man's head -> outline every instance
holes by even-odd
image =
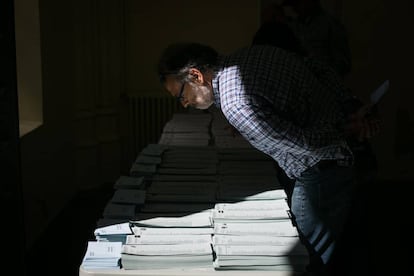
[[[172,44],[165,49],[162,54],[158,66],[158,72],[160,80],[164,87],[170,94],[178,99],[184,107],[190,106],[199,109],[206,109],[212,105],[214,100],[211,82],[217,62],[218,53],[211,47],[195,43],[179,43]]]

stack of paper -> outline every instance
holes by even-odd
[[[225,149],[218,149],[219,171],[219,184],[217,194],[217,202],[226,202],[246,200],[255,200],[274,199],[287,198],[285,191],[277,178],[278,168],[273,160],[271,160],[262,153],[252,150],[245,149],[243,150]]]
[[[135,227],[148,227],[146,228],[153,227],[173,227],[177,228],[178,227],[183,228],[181,227],[197,228],[201,227],[202,228],[212,228],[211,211],[207,210],[206,211],[178,217],[156,217],[147,219],[139,220],[131,220],[132,230]]]
[[[218,270],[276,270],[302,272],[305,271],[305,267],[308,262],[306,251],[298,241],[290,243],[292,241],[282,241],[286,238],[275,238],[269,242],[278,243],[277,245],[273,245],[267,244],[263,245],[253,244],[241,244],[237,245],[231,244],[215,244],[214,249],[216,256],[214,263],[214,268]],[[257,236],[247,236],[246,239],[248,239],[252,242],[262,242],[262,238]],[[218,237],[214,242],[222,242]]]
[[[259,200],[282,199],[287,199],[287,195],[285,191],[281,188],[267,188],[259,190],[259,192],[253,188],[249,185],[240,185],[238,190],[233,188],[233,185],[220,185],[218,190],[217,199],[218,201],[222,200],[223,201],[251,200]]]
[[[160,156],[155,156],[143,154],[142,153],[138,155],[135,161],[135,163],[148,164],[160,164],[162,160]]]
[[[173,115],[171,120],[167,122],[163,129],[163,133],[162,133],[158,143],[162,145],[192,146],[208,146],[210,142],[209,126],[211,121],[211,114],[205,113],[177,113]]]
[[[147,202],[140,210],[141,213],[186,213],[190,214],[205,211],[211,211],[214,207],[214,203],[187,203],[183,202],[169,203],[165,203]]]
[[[147,203],[161,202],[170,203],[216,203],[217,181],[217,154],[213,148],[193,147],[188,147],[170,146],[164,152],[162,156],[162,160],[158,167],[157,173],[153,175],[151,183],[147,189]]]
[[[216,201],[217,182],[209,182],[191,181],[185,182],[173,181],[169,182],[165,181],[157,182],[153,181],[148,188],[147,192],[148,196],[147,198],[147,202],[165,202],[206,203],[215,203]]]
[[[156,144],[149,144],[144,148],[143,148],[132,165],[130,169],[130,176],[137,177],[142,177],[145,179],[150,178],[155,172],[156,174],[158,164],[161,162],[161,157],[164,152],[166,148],[164,146]]]
[[[242,159],[237,160],[229,149],[226,153],[219,155],[220,167],[220,175],[217,199],[218,200],[212,213],[212,218],[214,225],[213,247],[215,254],[214,267],[218,270],[230,270],[234,269],[253,270],[266,270],[303,271],[308,261],[307,251],[300,241],[297,229],[292,223],[286,192],[277,179],[277,168],[273,162],[251,151],[250,159],[246,154]]]
[[[140,270],[178,268],[209,268],[219,270],[266,270],[301,271],[308,262],[308,256],[299,239],[298,232],[291,219],[285,191],[277,178],[278,168],[276,163],[268,156],[250,146],[240,135],[238,140],[223,133],[225,119],[217,117],[215,113],[202,113],[177,114],[165,125],[159,144],[150,144],[144,147],[132,164],[129,176],[121,176],[114,185],[115,191],[113,196],[107,204],[94,232],[97,244],[118,242],[116,250],[108,246],[104,249],[116,253],[114,258],[92,258],[105,255],[91,252],[97,250],[89,248],[82,265],[88,268],[117,267],[120,259],[121,268],[127,270]]]
[[[135,177],[122,175],[115,181],[114,185],[114,189],[139,189],[143,190],[146,188],[145,185],[144,177]]]
[[[129,204],[137,206],[142,206],[145,202],[146,191],[144,190],[130,189],[116,189],[111,199],[111,202],[117,204]]]
[[[121,204],[113,203],[110,199],[109,201],[104,208],[103,214],[103,218],[108,219],[119,219],[123,220],[128,219],[132,219],[135,217],[136,209],[136,205],[134,204]]]
[[[133,233],[130,227],[129,222],[125,222],[121,223],[118,223],[111,225],[95,228],[94,233],[96,241],[103,241],[116,242],[114,241],[120,242],[124,244],[127,236],[133,234]]]
[[[290,216],[290,210],[285,197],[277,199],[263,200],[250,200],[231,203],[217,203],[212,214],[212,218],[214,225],[213,247],[216,257],[214,263],[214,267],[219,270],[232,269],[266,270],[302,271],[308,260],[307,252],[299,239],[297,229],[292,223]]]
[[[244,201],[235,203],[220,203],[216,204],[212,212],[212,217],[213,223],[222,222],[222,223],[233,222],[242,222],[251,223],[270,222],[274,220],[290,220],[290,210],[286,200],[282,198],[283,199],[267,200]]]
[[[182,133],[178,132],[170,132],[168,133],[162,133],[160,138],[159,143],[164,145],[168,145],[191,146],[209,146],[210,136],[207,131],[206,133],[200,132],[193,132],[185,133],[187,132]]]
[[[155,182],[168,182],[172,181],[189,182],[197,181],[198,182],[216,182],[218,178],[217,175],[187,175],[177,174],[179,175],[173,174],[155,174],[152,180]]]
[[[124,222],[129,222],[129,219],[121,218],[106,218],[102,217],[98,219],[96,223],[96,228],[99,228],[113,225],[117,224],[126,223]]]
[[[177,268],[186,267],[213,267],[213,253],[211,245],[211,235],[213,231],[210,212],[206,211],[181,217],[157,217],[139,221],[135,220],[130,222],[133,235],[129,235],[125,244],[122,248],[121,261],[123,269]]]
[[[133,219],[136,215],[137,210],[144,205],[146,196],[146,191],[138,189],[126,189],[120,188],[115,190],[113,195],[104,208],[103,215],[103,219],[117,219],[121,222],[126,220]]]
[[[265,177],[263,181],[260,177],[256,179],[246,176],[243,180],[242,177],[234,177],[231,181],[229,177],[223,177],[219,182],[217,194],[217,201],[226,202],[238,201],[247,200],[259,200],[282,199],[287,199],[287,195],[285,190],[279,183],[272,180],[266,182],[267,177]],[[240,180],[237,183],[237,178]]]
[[[148,244],[128,245],[130,244],[123,245],[122,249],[121,260],[122,266],[125,270],[156,269],[194,267],[201,268],[212,267],[213,259],[213,255],[211,245],[209,242],[203,242],[199,243],[167,244]]]
[[[148,177],[155,173],[157,170],[157,164],[151,164],[137,163],[133,163],[130,169],[130,175],[136,177]]]
[[[156,144],[148,144],[143,148],[139,154],[140,155],[145,155],[150,156],[159,157],[162,155],[166,148],[164,145]]]
[[[162,165],[166,167],[169,163],[174,166],[179,166],[182,162],[186,164],[196,163],[201,165],[202,164],[217,164],[218,160],[217,152],[215,148],[211,147],[194,147],[186,146],[188,147],[178,146],[169,146],[167,150],[163,153],[162,158]]]
[[[87,250],[82,261],[81,265],[86,269],[110,269],[119,268],[119,261],[121,256],[121,252],[122,242],[105,242],[89,241],[87,246]]]

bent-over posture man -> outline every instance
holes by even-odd
[[[346,105],[351,98],[338,76],[333,70],[310,58],[304,57],[273,46],[256,45],[244,48],[225,56],[208,46],[196,43],[179,43],[171,45],[164,50],[157,67],[161,82],[167,91],[181,102],[184,107],[189,106],[200,109],[207,109],[213,104],[220,108],[231,125],[256,148],[272,157],[291,179],[295,180],[291,205],[291,210],[303,241],[309,250],[310,256],[310,269],[319,272],[325,270],[331,259],[336,243],[340,238],[351,204],[354,177],[352,168],[354,156],[346,142],[346,136],[368,132],[366,119],[360,118],[357,124],[347,123]]]

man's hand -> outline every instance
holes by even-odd
[[[347,137],[353,138],[359,140],[357,141],[362,141],[371,138],[379,133],[380,125],[380,120],[378,116],[378,113],[372,105],[368,104],[362,106],[355,112],[350,115],[347,122],[344,127],[344,130]]]

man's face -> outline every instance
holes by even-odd
[[[212,88],[208,83],[201,83],[192,81],[184,83],[179,81],[172,76],[167,76],[165,83],[165,88],[172,96],[176,97],[179,102],[185,107],[190,106],[197,109],[207,109],[213,104],[214,100]]]

